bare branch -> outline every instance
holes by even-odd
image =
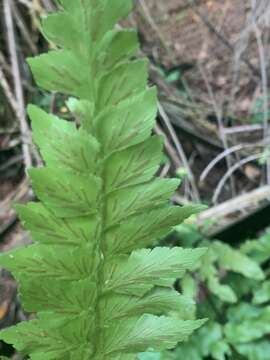
[[[270,186],[263,186],[262,188],[256,189],[252,191],[238,196],[233,199],[226,201],[219,205],[213,207],[202,212],[198,217],[198,224],[202,224],[206,221],[213,218],[217,219],[223,218],[238,211],[242,211],[246,209],[251,206],[257,206],[260,201],[264,201],[265,199],[270,198]]]

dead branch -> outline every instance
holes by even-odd
[[[246,209],[251,206],[258,206],[259,203],[270,197],[270,186],[267,185],[260,188],[244,194],[240,195],[221,204],[213,207],[202,212],[198,217],[198,224],[201,225],[206,221],[214,218],[218,219],[223,218],[238,211],[242,211]]]

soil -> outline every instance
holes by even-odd
[[[172,0],[165,2],[161,0],[138,1],[132,20],[138,25],[143,42],[143,51],[158,65],[168,70],[178,68],[183,69],[184,77],[192,91],[203,101],[207,103],[212,103],[204,78],[206,77],[214,93],[217,102],[227,107],[227,111],[233,113],[235,117],[242,117],[250,114],[254,98],[259,97],[258,79],[260,75],[260,68],[257,43],[254,38],[245,31],[250,8],[245,0],[211,0],[193,1],[196,5],[190,7],[191,0]],[[242,54],[241,60],[238,58]]]

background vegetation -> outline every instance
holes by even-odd
[[[270,234],[267,228],[270,224],[270,185],[268,85],[269,79],[269,32],[270,8],[267,0],[245,2],[241,0],[213,0],[209,1],[177,0],[136,0],[134,13],[121,26],[134,26],[138,28],[143,51],[150,59],[151,82],[157,85],[159,90],[159,116],[155,132],[165,136],[165,157],[159,173],[161,177],[179,176],[183,181],[182,187],[172,200],[178,204],[200,202],[210,206],[200,216],[177,228],[163,243],[189,247],[207,245],[209,250],[195,271],[175,285],[178,290],[192,296],[194,300],[187,309],[186,318],[209,317],[209,322],[192,337],[185,345],[164,354],[140,354],[142,360],[175,359],[233,359],[268,360],[270,347],[270,282],[269,278]],[[39,31],[39,18],[55,7],[52,0],[1,0],[0,7],[1,28],[0,37],[0,250],[4,251],[31,242],[29,235],[21,229],[12,206],[16,202],[25,202],[33,197],[29,182],[25,175],[25,167],[40,165],[39,155],[32,145],[28,121],[25,114],[25,103],[32,102],[65,118],[69,117],[63,98],[60,94],[49,94],[42,92],[35,86],[25,61],[27,57],[43,52],[48,48]],[[0,280],[0,328],[5,327],[32,316],[22,311],[16,295],[16,284],[7,272],[2,270]],[[21,359],[11,348],[1,343],[0,354],[17,359]]]

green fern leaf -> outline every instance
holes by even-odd
[[[205,250],[185,250],[181,248],[162,248],[146,249],[156,240],[167,234],[173,227],[198,210],[198,206],[172,207],[168,201],[179,184],[179,180],[159,179],[154,177],[162,157],[162,140],[151,134],[157,111],[156,90],[147,88],[147,61],[132,59],[139,45],[134,30],[119,30],[114,24],[131,10],[131,1],[126,0],[76,0],[59,0],[60,11],[47,17],[43,22],[43,34],[59,48],[28,61],[37,83],[45,90],[56,91],[72,96],[68,102],[69,109],[81,123],[78,129],[74,124],[49,114],[34,106],[29,106],[28,113],[32,123],[34,141],[38,146],[46,167],[28,170],[38,202],[16,207],[25,229],[29,229],[36,244],[1,255],[0,265],[12,271],[20,286],[20,297],[26,310],[38,313],[35,319],[0,332],[0,338],[34,360],[106,360],[134,360],[135,354],[151,348],[158,351],[172,347],[184,339],[204,322],[185,320],[180,317],[192,305],[188,299],[173,290],[173,281],[192,267]]]

